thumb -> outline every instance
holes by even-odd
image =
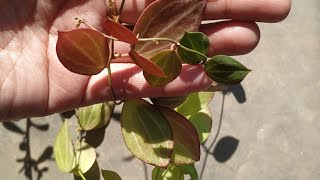
[[[137,66],[133,64],[125,63],[115,63],[111,65],[112,73],[112,87],[114,91],[115,98],[122,100],[130,98],[156,97],[175,96],[179,96],[188,94],[194,92],[203,90],[207,88],[212,84],[212,80],[208,78],[204,70],[203,66],[199,65],[194,66],[190,65],[183,65],[183,69],[179,77],[172,82],[164,86],[151,86],[144,78],[142,70]],[[98,75],[92,77],[89,82],[87,88],[83,101],[83,105],[87,105],[113,99],[110,94],[108,81],[107,76],[107,69]]]

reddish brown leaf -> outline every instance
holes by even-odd
[[[134,34],[139,34],[139,38],[152,38],[156,37],[161,38],[170,38],[175,40],[179,42],[185,31],[192,32],[197,31],[200,25],[206,0],[158,0],[148,6],[142,14],[138,20],[134,29]],[[162,50],[170,48],[171,43],[165,42],[160,42],[157,44],[151,41],[146,42],[138,42],[134,48],[135,51],[140,54],[147,58],[154,56],[154,54]]]
[[[160,77],[164,77],[165,75],[165,74],[160,67],[153,62],[145,58],[137,53],[133,51],[130,51],[129,54],[132,59],[138,66],[144,70],[144,71],[156,76]]]
[[[103,70],[106,66],[108,55],[109,57],[109,52],[107,40],[103,35],[96,31],[89,29],[77,29],[72,31],[66,32],[59,32],[57,45],[56,48],[57,54],[60,61],[67,69],[78,74],[91,75],[97,74]]]
[[[138,40],[134,33],[124,26],[108,18],[104,20],[104,24],[103,24],[107,34],[112,36],[116,38],[121,41],[126,42],[133,45],[138,43]]]
[[[197,132],[195,128],[190,121],[189,121],[183,116],[171,109],[159,106],[156,106],[159,111],[165,116],[169,123],[173,131],[174,146],[172,155],[171,160],[172,163],[179,164],[189,164],[199,160],[200,158],[200,143],[199,138]]]

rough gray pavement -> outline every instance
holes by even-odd
[[[196,164],[200,172],[206,158],[205,168],[203,175],[203,180],[271,180],[320,180],[320,158],[318,154],[320,149],[320,98],[319,94],[320,84],[320,10],[320,0],[295,0],[290,15],[285,21],[278,24],[260,24],[262,36],[261,42],[255,51],[239,58],[245,65],[253,70],[241,85],[236,87],[225,94],[217,93],[211,105],[213,114],[213,129],[211,137],[206,144],[207,149],[214,138],[220,116],[222,120],[221,132],[217,139],[219,143],[215,143],[208,154],[203,147],[201,161]],[[131,155],[124,145],[120,132],[119,122],[115,120],[111,124],[107,131],[104,145],[98,149],[100,168],[116,170],[124,180],[135,180],[150,179],[150,166],[145,167],[139,160],[131,159]],[[18,173],[23,166],[23,162],[17,162],[17,159],[22,158],[26,155],[24,147],[20,145],[25,135],[17,132],[13,133],[0,124],[0,169],[1,179],[16,180],[29,179],[22,173]],[[33,128],[30,132],[31,157],[36,161],[45,149],[53,144],[54,138],[61,123],[61,118],[58,114],[44,118],[37,118],[32,121],[41,124],[49,124],[49,130],[40,131]],[[37,165],[39,170],[48,167],[41,179],[48,180],[65,180],[74,179],[69,175],[65,175],[58,170],[54,162],[47,160]],[[22,130],[26,129],[26,121],[22,120],[16,123]],[[221,116],[221,109],[224,97],[223,115]],[[34,180],[37,173],[33,171]],[[7,128],[15,128],[7,124]],[[50,154],[50,148],[46,151]]]

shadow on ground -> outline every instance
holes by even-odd
[[[235,97],[236,101],[240,104],[242,104],[246,102],[246,94],[244,89],[242,85],[238,83],[238,85],[228,87],[223,91],[222,92],[222,99],[220,115],[218,125],[218,127],[213,139],[209,146],[204,145],[203,143],[202,148],[204,148],[205,152],[203,165],[200,171],[200,178],[198,179],[202,179],[206,168],[207,162],[209,155],[212,155],[215,159],[217,161],[220,163],[224,163],[228,161],[236,151],[239,143],[240,141],[236,138],[231,136],[227,136],[223,137],[216,143],[217,140],[222,126],[223,117],[225,102],[225,98],[226,96],[231,94]]]
[[[19,146],[20,151],[23,151],[25,154],[25,156],[16,160],[16,162],[21,163],[22,163],[22,166],[18,173],[22,173],[23,172],[26,178],[26,179],[30,180],[37,179],[35,180],[39,180],[44,176],[42,175],[50,169],[47,167],[38,168],[40,164],[46,161],[52,160],[53,149],[52,146],[47,146],[43,151],[41,155],[37,158],[33,158],[32,155],[32,149],[30,144],[31,140],[30,135],[31,130],[33,129],[44,132],[49,130],[49,124],[38,124],[34,123],[31,119],[27,119],[26,122],[26,128],[22,129],[14,123],[12,122],[4,122],[3,125],[4,128],[13,133],[14,133],[18,134],[22,136],[22,141]]]

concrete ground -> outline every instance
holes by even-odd
[[[197,167],[204,180],[271,180],[320,180],[320,158],[318,154],[320,149],[320,98],[319,94],[320,84],[320,10],[320,0],[303,1],[299,0],[294,0],[291,14],[284,22],[277,24],[260,24],[262,36],[261,42],[255,51],[239,58],[247,67],[253,70],[241,85],[231,89],[225,93],[217,93],[211,105],[213,114],[213,128],[211,137],[202,149],[201,161],[197,163]],[[32,119],[34,123],[43,125],[37,129],[33,128],[26,128],[28,121],[23,120],[13,124],[6,124],[0,125],[0,169],[1,179],[15,180],[34,179],[40,174],[42,180],[53,180],[57,179],[70,180],[72,176],[61,173],[57,168],[51,156],[53,141],[61,122],[61,118],[58,114],[49,117]],[[120,131],[119,121],[114,120],[111,124],[106,133],[104,145],[98,149],[100,168],[116,170],[124,180],[135,180],[150,179],[150,167],[143,165],[140,161],[133,159],[123,143]],[[216,143],[211,146],[219,121],[222,117],[222,127]]]

